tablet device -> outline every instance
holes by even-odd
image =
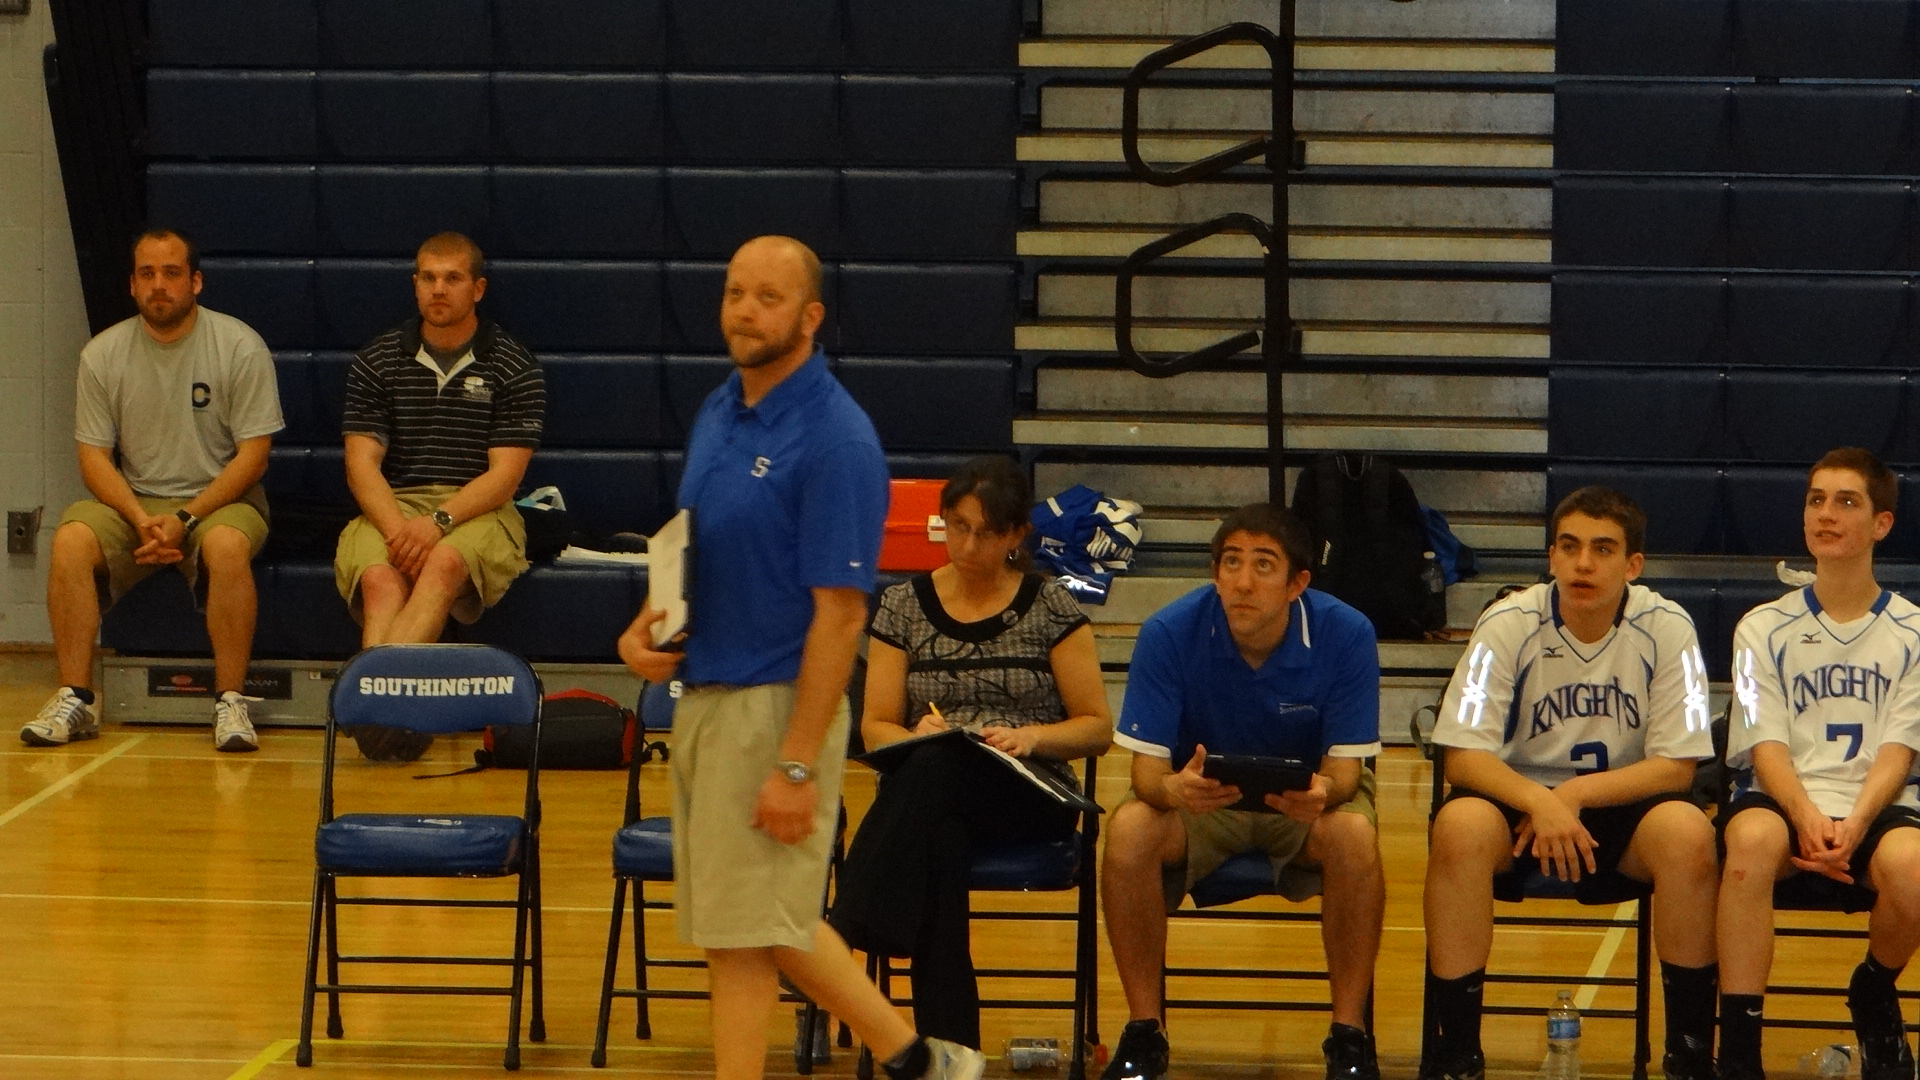
[[[1243,799],[1227,809],[1256,812],[1278,813],[1264,801],[1264,795],[1309,789],[1315,771],[1310,764],[1297,759],[1248,755],[1219,755],[1209,754],[1203,764],[1203,776],[1239,788]]]

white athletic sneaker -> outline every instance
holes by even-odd
[[[979,1080],[983,1073],[986,1059],[980,1051],[948,1041],[935,1038],[927,1038],[926,1043],[930,1053],[930,1062],[927,1070],[923,1075],[923,1080]]]
[[[224,752],[250,752],[258,749],[258,742],[249,714],[248,698],[234,690],[221,693],[215,702],[213,738],[216,750]]]
[[[35,719],[23,726],[20,733],[21,741],[32,746],[58,746],[69,742],[96,738],[99,734],[99,725],[91,707],[80,699],[70,688],[62,686],[41,709]]]

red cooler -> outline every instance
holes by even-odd
[[[941,515],[940,496],[946,481],[933,479],[892,479],[890,483],[890,501],[879,560],[879,569],[885,571],[926,571],[942,566],[948,561],[945,544],[945,524]]]

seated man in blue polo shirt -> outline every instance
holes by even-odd
[[[1378,753],[1379,667],[1374,629],[1364,616],[1332,596],[1309,590],[1310,543],[1305,526],[1285,508],[1258,503],[1235,510],[1212,539],[1213,584],[1197,589],[1157,612],[1140,628],[1115,741],[1133,751],[1132,796],[1111,815],[1103,867],[1107,929],[1131,1017],[1102,1080],[1152,1080],[1167,1072],[1170,1048],[1160,1027],[1167,917],[1195,883],[1241,852],[1263,851],[1273,862],[1276,890],[1294,901],[1323,894],[1323,932],[1332,996],[1332,1028],[1323,1045],[1329,1080],[1378,1080],[1374,1043],[1364,1018],[1381,932],[1385,888],[1376,838],[1373,777],[1362,761]],[[1208,753],[1295,758],[1315,765],[1310,789],[1264,797],[1270,813],[1233,810],[1241,790],[1202,775]]]

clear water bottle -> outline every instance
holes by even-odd
[[[1581,1031],[1581,1016],[1572,999],[1571,991],[1561,990],[1547,1014],[1548,1049],[1539,1074],[1539,1080],[1580,1080],[1579,1046]]]
[[[1831,1080],[1858,1074],[1858,1059],[1852,1046],[1840,1044],[1828,1044],[1801,1056],[1800,1067],[1802,1073]]]
[[[1426,550],[1423,554],[1422,580],[1428,594],[1444,594],[1446,587],[1445,575],[1435,552]]]

